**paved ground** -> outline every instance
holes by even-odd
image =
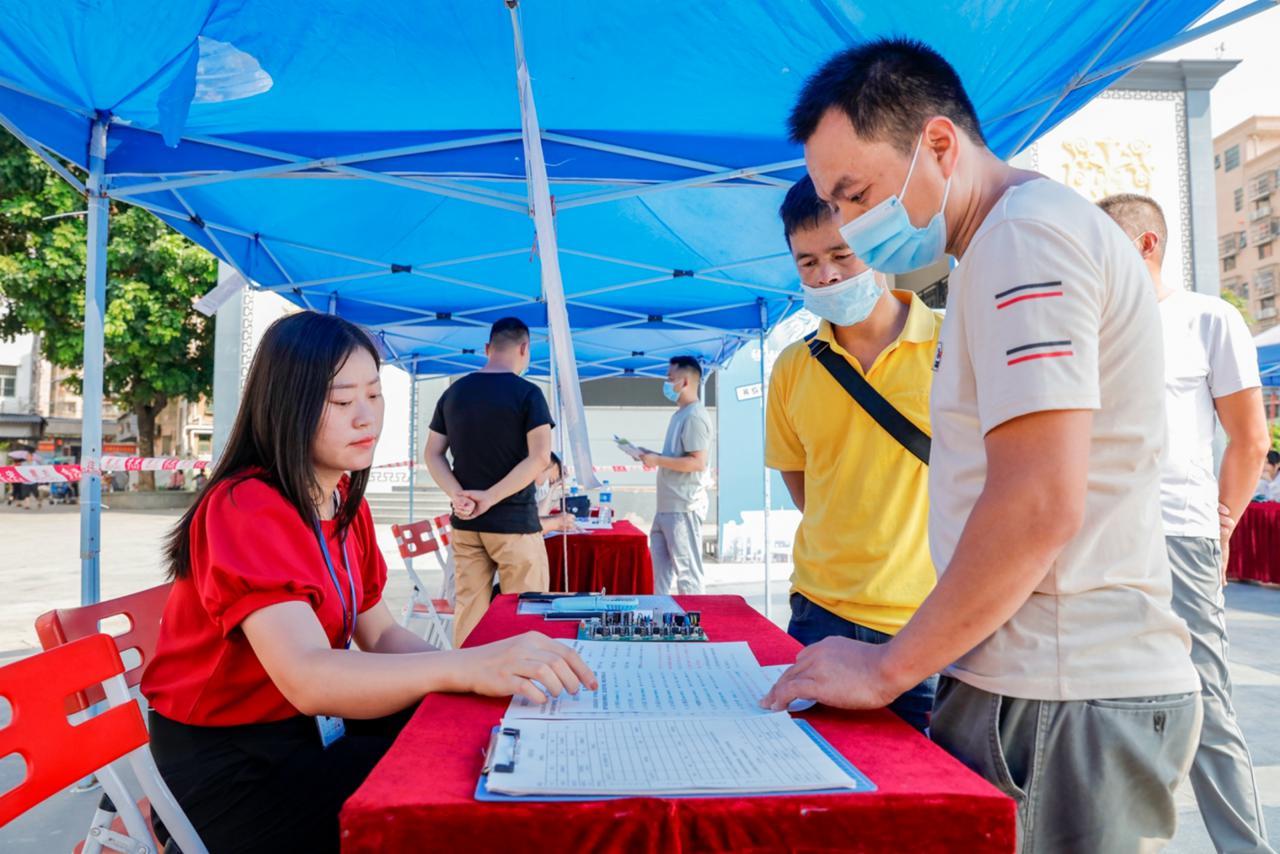
[[[78,508],[47,507],[40,511],[22,511],[0,506],[0,664],[36,650],[33,621],[44,610],[79,603]],[[1280,658],[1275,651],[1280,641],[1280,590],[1233,584],[1227,594],[1232,641],[1231,660],[1237,708],[1254,756],[1273,846],[1280,847],[1280,734],[1275,711],[1280,708]],[[103,515],[102,595],[107,599],[162,582],[161,540],[177,518],[176,514],[107,512]],[[98,795],[63,793],[0,830],[0,851],[19,853],[69,852],[86,827]],[[752,605],[763,610],[763,569],[759,565],[708,565],[709,592],[743,594]],[[1212,852],[1188,788],[1180,794],[1181,826],[1170,852]],[[771,592],[773,620],[785,626],[787,567],[776,567]],[[15,784],[23,767],[14,756],[0,759],[0,793]],[[404,574],[393,572],[386,597],[395,607],[408,593]],[[391,567],[400,565],[388,531],[379,530],[380,543]],[[8,708],[0,698],[0,727],[8,722]],[[439,572],[427,572],[425,582],[438,584]]]

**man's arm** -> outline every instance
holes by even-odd
[[[550,424],[543,424],[527,432],[528,455],[514,467],[497,483],[485,490],[464,490],[463,495],[475,501],[476,506],[471,516],[479,517],[494,505],[530,485],[536,478],[550,463],[550,458],[552,439]]]
[[[445,455],[449,447],[447,436],[430,429],[424,454],[428,470],[434,482],[449,498],[456,512],[465,517],[470,509],[470,499],[463,495],[463,489],[453,472]]]
[[[666,456],[651,452],[643,454],[641,458],[642,464],[653,469],[659,467],[679,472],[700,472],[706,469],[707,453],[704,449],[687,453],[682,456]]]
[[[795,698],[805,698],[844,708],[872,708],[886,705],[904,691],[959,659],[1011,618],[1030,596],[1083,523],[1093,411],[1041,411],[1013,419],[991,430],[984,439],[989,466],[985,486],[970,515],[952,559],[937,586],[897,636],[882,647],[831,637],[802,651],[762,703],[770,708],[783,709]]]
[[[794,504],[803,514],[805,507],[805,471],[781,471],[780,474]]]
[[[1222,458],[1218,478],[1220,504],[1227,508],[1229,521],[1223,520],[1221,535],[1224,569],[1226,564],[1230,537],[1236,523],[1240,518],[1252,497],[1270,446],[1270,437],[1260,388],[1250,388],[1215,399],[1215,410],[1228,440]]]

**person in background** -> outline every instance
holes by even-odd
[[[882,644],[899,631],[934,587],[936,574],[927,549],[928,466],[852,398],[810,349],[822,345],[843,359],[923,435],[929,426],[929,391],[942,318],[910,291],[888,291],[883,279],[853,254],[841,236],[829,206],[819,200],[807,176],[791,187],[780,209],[785,237],[800,275],[806,308],[822,320],[814,337],[788,345],[772,367],[768,399],[765,463],[780,472],[794,503],[803,515],[795,540],[788,634],[807,646],[833,635]],[[937,680],[936,674],[903,693],[890,704],[890,709],[921,731],[927,727]]]
[[[654,569],[654,592],[658,595],[670,594],[673,582],[681,595],[704,593],[701,526],[708,510],[706,479],[712,430],[709,416],[699,397],[702,374],[700,363],[690,355],[670,358],[663,394],[678,408],[670,420],[662,453],[642,448],[642,465],[657,469],[657,496],[655,517],[650,534],[650,547]]]
[[[338,811],[388,749],[424,694],[438,692],[468,692],[535,699],[596,685],[592,671],[566,646],[534,632],[472,649],[439,652],[396,622],[383,599],[387,573],[364,492],[384,416],[377,347],[361,329],[336,316],[302,311],[276,321],[266,332],[250,367],[242,405],[209,483],[171,533],[166,550],[172,587],[140,690],[150,703],[150,747],[160,773],[212,854],[289,851],[338,852]]]
[[[1119,225],[1141,255],[1155,289],[1163,332],[1168,445],[1162,468],[1161,501],[1166,541],[1173,582],[1173,608],[1191,630],[1191,657],[1200,676],[1204,718],[1190,779],[1205,827],[1218,851],[1271,851],[1251,758],[1232,703],[1224,594],[1228,546],[1234,523],[1247,507],[1271,442],[1263,405],[1256,347],[1240,312],[1221,298],[1192,292],[1165,282],[1161,272],[1168,232],[1164,214],[1153,198],[1135,194],[1118,194],[1100,200],[1098,206]],[[1218,423],[1228,438],[1215,479],[1213,443]]]
[[[1277,480],[1277,474],[1280,474],[1280,451],[1271,448],[1267,453],[1262,472],[1255,490],[1255,499],[1274,501],[1280,500],[1280,484]]]
[[[1151,851],[1172,837],[1178,816],[1174,793],[1194,759],[1202,709],[1187,628],[1170,606],[1171,581],[1160,514],[1160,465],[1165,433],[1163,357],[1157,303],[1134,244],[1091,201],[1042,175],[1012,167],[987,148],[976,112],[955,70],[938,53],[916,40],[869,40],[835,55],[805,82],[789,120],[793,139],[804,144],[806,166],[819,196],[836,210],[846,244],[874,270],[898,275],[955,257],[931,390],[930,543],[939,583],[905,626],[885,645],[832,637],[805,649],[764,700],[773,710],[801,697],[844,708],[880,707],[943,667],[929,733],[935,741],[1015,800],[1023,851]]]
[[[485,351],[487,360],[484,368],[455,380],[439,400],[430,425],[425,457],[431,477],[453,502],[452,534],[456,587],[454,646],[460,646],[489,607],[496,575],[503,593],[547,591],[550,583],[549,566],[535,496],[534,480],[550,465],[552,419],[541,389],[521,377],[530,363],[530,332],[519,318],[509,317],[494,322]]]
[[[543,533],[573,531],[578,529],[574,516],[569,513],[558,512],[559,508],[558,501],[563,493],[563,466],[559,456],[554,452],[550,452],[550,463],[535,482],[535,499],[537,503],[540,522]]]

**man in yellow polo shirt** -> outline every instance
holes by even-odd
[[[789,633],[806,646],[833,635],[884,644],[905,625],[937,580],[928,547],[928,465],[866,411],[815,356],[807,340],[793,343],[779,356],[773,368],[768,397],[766,465],[779,471],[803,517],[795,540]],[[942,319],[909,291],[888,291],[881,277],[856,258],[842,238],[828,206],[819,200],[807,176],[790,189],[780,211],[788,243],[800,274],[807,308],[822,319],[813,350],[828,349],[852,366],[908,422],[924,434],[929,434],[929,393]],[[927,726],[936,684],[936,675],[900,696],[889,708],[919,730]]]

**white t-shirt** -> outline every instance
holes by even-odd
[[[1167,455],[1162,469],[1161,500],[1165,533],[1171,536],[1219,538],[1218,491],[1212,448],[1216,422],[1214,399],[1261,386],[1256,347],[1239,311],[1222,299],[1179,289],[1159,302],[1164,341],[1168,430]]]
[[[1199,679],[1190,661],[1188,629],[1171,611],[1171,580],[1158,502],[1161,454],[1164,442],[1163,360],[1158,311],[1150,279],[1129,239],[1107,216],[1073,190],[1043,178],[1007,190],[980,227],[953,272],[932,394],[933,446],[929,478],[931,551],[940,574],[945,572],[987,477],[986,433],[1010,420],[1039,411],[1079,409],[1094,410],[1083,526],[1014,616],[948,670],[949,675],[980,689],[1012,697],[1061,701],[1149,696],[1199,690]]]

